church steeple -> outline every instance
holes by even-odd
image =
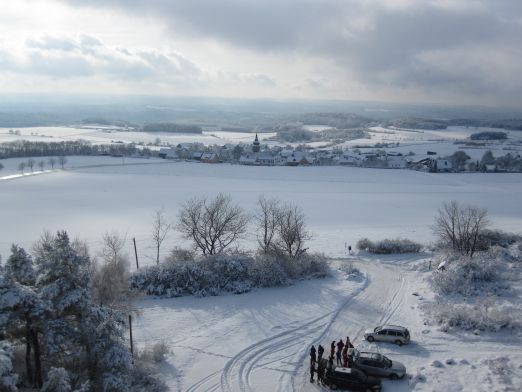
[[[255,138],[255,139],[253,143],[252,150],[255,154],[256,153],[260,151],[260,141],[259,143],[257,132]]]

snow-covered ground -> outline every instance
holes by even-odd
[[[308,350],[311,344],[322,344],[328,354],[330,342],[348,336],[362,350],[376,351],[406,364],[407,376],[399,381],[383,381],[383,391],[517,391],[522,387],[522,342],[520,334],[504,333],[477,336],[470,333],[446,333],[425,325],[420,305],[429,294],[424,274],[411,266],[428,263],[425,254],[403,260],[399,257],[338,260],[331,263],[335,272],[332,278],[301,282],[288,288],[265,289],[242,295],[230,295],[208,298],[147,299],[140,303],[142,314],[135,326],[135,335],[140,346],[160,341],[168,342],[172,351],[163,367],[163,373],[172,391],[317,391],[326,389],[308,382]],[[362,340],[364,330],[383,323],[391,323],[407,326],[411,331],[412,343],[403,347],[380,343],[370,344]],[[336,268],[342,264],[353,261],[364,274],[363,278],[352,280]]]

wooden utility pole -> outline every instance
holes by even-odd
[[[136,241],[134,237],[133,240],[135,253],[136,265],[137,269],[139,269],[138,256],[137,252]]]
[[[130,338],[130,349],[132,357],[134,356],[133,347],[133,342],[132,325],[132,316],[130,315],[128,316],[129,320],[129,324]]]

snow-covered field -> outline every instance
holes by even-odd
[[[180,143],[189,143],[198,142],[207,145],[216,144],[223,145],[229,143],[251,143],[255,134],[246,132],[210,131],[205,131],[201,134],[181,133],[164,133],[158,132],[150,133],[131,130],[124,130],[120,128],[96,127],[63,127],[41,127],[19,128],[0,128],[0,143],[18,140],[25,140],[47,142],[55,142],[81,139],[97,144],[104,144],[118,142],[131,143],[154,143],[156,138],[160,138],[163,143],[169,143],[173,145]],[[263,133],[258,135],[261,140],[274,136],[276,133]]]
[[[463,174],[435,174],[404,170],[388,170],[342,167],[251,167],[225,164],[219,165],[147,159],[127,159],[104,157],[70,157],[66,170],[20,178],[0,180],[0,222],[10,222],[0,226],[0,252],[5,258],[11,243],[15,242],[28,247],[46,229],[53,231],[63,228],[96,246],[103,232],[113,229],[128,234],[129,254],[133,252],[130,239],[135,236],[143,263],[148,262],[151,252],[150,229],[154,210],[164,207],[167,214],[175,221],[179,204],[194,196],[214,195],[220,192],[230,193],[235,201],[249,211],[254,209],[257,198],[262,194],[298,204],[304,209],[314,238],[311,244],[313,250],[322,251],[331,256],[345,255],[345,243],[352,246],[361,236],[376,239],[401,236],[425,243],[433,241],[430,226],[437,210],[444,201],[453,200],[488,208],[493,226],[509,231],[519,232],[522,215],[519,196],[522,192],[522,174],[479,173]],[[0,176],[7,177],[16,173],[17,160],[2,160],[5,167]],[[184,245],[176,232],[169,236],[165,251],[175,245]],[[255,242],[255,234],[251,231],[242,243],[246,247],[252,247]]]

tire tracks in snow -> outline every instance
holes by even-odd
[[[349,296],[333,311],[324,314],[312,320],[293,328],[260,341],[244,349],[235,356],[226,364],[221,377],[221,389],[226,392],[234,391],[233,387],[237,385],[241,392],[253,391],[250,380],[254,369],[267,366],[259,364],[262,359],[281,351],[291,346],[298,346],[292,364],[294,368],[287,372],[282,372],[278,383],[279,387],[278,390],[286,391],[293,386],[293,380],[303,360],[302,347],[307,346],[311,340],[314,341],[318,339],[317,337],[325,335],[330,327],[349,302],[367,288],[368,284],[368,279],[362,286]],[[280,358],[270,361],[269,363],[280,362]]]

